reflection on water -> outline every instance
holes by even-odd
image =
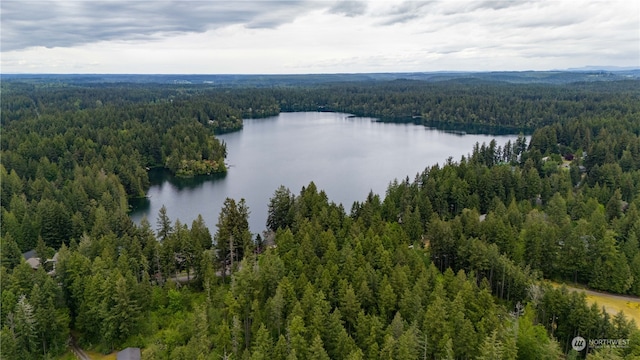
[[[178,190],[186,190],[198,188],[204,183],[213,181],[213,182],[222,180],[226,177],[226,173],[216,173],[209,175],[202,175],[191,177],[179,177],[173,176],[169,170],[162,168],[152,168],[148,173],[150,184],[151,186],[156,185],[162,185],[167,183]]]
[[[175,177],[168,169],[162,168],[153,168],[148,171],[149,182],[154,191],[151,193],[163,192],[164,187],[166,191],[173,192],[193,191],[198,192],[206,184],[213,184],[216,182],[222,181],[226,178],[226,173],[217,173],[209,175],[202,175],[191,177]],[[153,224],[152,216],[157,214],[150,213],[153,200],[151,195],[139,198],[133,198],[129,199],[130,213],[134,220],[138,219],[138,214],[143,214],[147,215],[149,221]]]
[[[520,133],[527,134],[532,134],[533,129],[507,127],[503,126],[494,126],[479,124],[452,123],[443,121],[429,120],[424,120],[419,117],[413,118],[407,117],[404,121],[397,119],[387,119],[379,120],[380,122],[391,123],[409,123],[420,126],[424,126],[430,129],[458,135],[481,135],[502,136],[506,136]]]
[[[140,198],[131,198],[129,199],[129,203],[130,211],[133,212],[139,212],[148,213],[150,209],[151,203],[150,199],[147,197],[144,197]]]

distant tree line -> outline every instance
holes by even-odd
[[[302,88],[243,89],[236,92],[241,100],[231,105],[241,110],[244,117],[259,117],[277,114],[277,111],[337,111],[378,118],[384,121],[409,122],[431,126],[483,126],[482,130],[532,131],[542,126],[566,122],[571,119],[583,119],[601,117],[627,117],[640,111],[638,103],[637,81],[625,81],[606,83],[580,83],[563,85],[519,84],[473,81],[428,82],[408,80],[397,80],[328,84]],[[215,95],[220,91],[212,91]]]

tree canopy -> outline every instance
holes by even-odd
[[[128,346],[142,347],[146,359],[425,359],[489,359],[585,357],[570,350],[575,335],[590,339],[630,339],[628,348],[589,350],[589,358],[632,358],[640,354],[640,332],[623,314],[612,315],[596,305],[589,306],[584,295],[548,285],[545,279],[577,283],[603,291],[640,296],[640,93],[637,81],[556,85],[523,85],[459,81],[436,83],[402,80],[263,88],[122,84],[85,85],[2,82],[1,193],[0,331],[3,359],[51,358],[64,352],[72,330],[81,345],[106,353]],[[264,234],[251,234],[248,225],[250,210],[243,199],[226,199],[214,229],[207,229],[201,217],[189,225],[170,219],[163,208],[152,226],[147,219],[137,226],[127,217],[129,197],[143,196],[148,186],[147,168],[161,166],[183,177],[225,170],[226,146],[215,137],[217,133],[241,129],[242,117],[260,117],[291,110],[337,110],[395,121],[412,121],[423,124],[477,125],[526,131],[515,142],[477,144],[468,156],[428,166],[413,179],[391,181],[385,194],[369,194],[363,202],[335,204],[312,182],[301,189],[274,188]],[[41,261],[35,270],[20,255],[34,248]],[[57,252],[55,268],[48,261]]]

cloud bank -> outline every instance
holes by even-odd
[[[0,3],[2,68],[4,72],[272,73],[468,70],[540,70],[597,65],[640,66],[640,2],[625,0],[576,2],[571,0],[495,1],[458,0],[454,1],[373,1],[327,0],[244,1],[59,0],[53,1],[4,0]]]
[[[298,1],[156,1],[146,0],[124,1],[49,1],[10,0],[1,2],[2,20],[2,51],[17,50],[33,46],[54,47],[67,47],[102,41],[117,40],[151,40],[180,33],[201,33],[213,29],[236,24],[242,24],[252,28],[274,28],[291,21],[297,16],[319,6],[318,2]]]

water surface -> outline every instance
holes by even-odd
[[[155,171],[150,174],[151,185],[147,198],[135,203],[130,217],[138,224],[145,215],[155,229],[158,210],[165,204],[172,222],[178,219],[189,224],[201,213],[213,235],[221,207],[226,197],[245,198],[249,207],[251,232],[258,233],[265,229],[268,201],[279,186],[284,185],[296,194],[312,181],[336,203],[342,203],[348,213],[354,201],[363,201],[371,190],[383,196],[389,183],[395,179],[403,179],[408,176],[411,180],[428,166],[444,162],[450,157],[457,160],[471,152],[475,143],[489,142],[494,137],[500,146],[510,140],[515,141],[516,135],[490,136],[492,135],[451,133],[412,124],[380,123],[371,118],[360,118],[341,113],[315,112],[285,113],[270,118],[244,120],[244,130],[218,136],[227,143],[228,154],[227,162],[230,166],[226,175],[178,179],[163,171]]]

